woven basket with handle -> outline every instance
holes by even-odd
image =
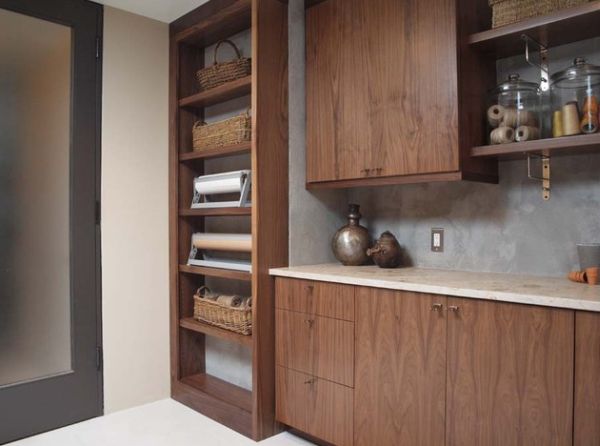
[[[193,151],[201,151],[206,149],[243,143],[251,140],[251,118],[248,111],[231,118],[220,121],[215,123],[207,124],[201,121],[195,123],[193,129]]]
[[[508,25],[529,18],[551,13],[555,11],[583,4],[594,0],[488,0],[493,11],[492,20],[492,28]]]
[[[210,298],[206,298],[205,294],[211,292],[205,287],[199,288],[194,297],[194,317],[196,320],[244,335],[251,335],[252,331],[252,310],[251,303],[238,307],[233,307],[222,304]]]
[[[214,61],[213,65],[202,69],[197,72],[197,78],[202,91],[208,90],[229,82],[245,77],[251,74],[251,59],[242,57],[241,53],[237,46],[230,40],[222,40],[217,43],[214,52]],[[217,59],[219,49],[224,44],[228,44],[236,51],[237,59],[227,62],[218,62]]]

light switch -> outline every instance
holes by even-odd
[[[444,252],[444,228],[432,228],[431,233],[431,251],[436,252]]]

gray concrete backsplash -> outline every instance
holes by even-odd
[[[349,200],[361,204],[363,223],[374,237],[386,230],[392,231],[406,250],[408,261],[416,266],[477,271],[518,273],[540,275],[561,276],[578,265],[576,244],[582,242],[600,242],[600,155],[567,156],[551,159],[552,193],[550,201],[543,202],[540,183],[527,178],[526,161],[500,162],[500,184],[494,185],[464,182],[454,183],[441,183],[356,189],[350,192]],[[445,249],[443,253],[431,252],[430,243],[431,228],[445,228]]]

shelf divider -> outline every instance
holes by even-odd
[[[230,100],[236,98],[248,95],[251,93],[251,76],[246,76],[246,77],[229,82],[226,84],[183,98],[179,100],[179,106],[182,107],[201,108]]]
[[[252,281],[252,274],[247,272],[231,270],[216,268],[200,267],[196,266],[180,265],[179,270],[181,273],[223,278],[244,281]]]
[[[244,335],[211,325],[198,321],[193,318],[185,318],[180,320],[180,327],[186,329],[199,333],[233,342],[248,347],[252,347],[252,335]]]

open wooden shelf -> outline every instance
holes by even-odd
[[[180,327],[196,332],[221,339],[229,341],[248,347],[252,347],[252,337],[240,334],[211,325],[203,323],[192,318],[185,318],[180,320]]]
[[[183,217],[195,217],[218,216],[250,216],[252,213],[252,207],[228,207],[226,208],[216,208],[194,209],[180,209],[179,215]]]
[[[524,53],[524,43],[521,38],[521,34],[526,34],[549,48],[573,42],[597,37],[600,24],[600,0],[589,3],[558,11],[542,16],[524,20],[517,23],[469,35],[468,41],[469,45],[482,52],[493,53],[498,59]]]
[[[208,16],[205,11],[198,20],[194,20],[194,12],[190,14],[186,20],[194,24],[178,32],[174,36],[174,40],[179,43],[184,43],[198,46],[203,48],[236,34],[251,27],[252,0],[236,0],[228,2],[227,6],[214,8],[214,12]],[[186,25],[181,21],[181,27]]]
[[[180,162],[191,162],[213,158],[231,156],[247,153],[251,152],[251,141],[246,143],[205,149],[200,151],[192,151],[180,154],[179,157]]]
[[[184,265],[180,265],[178,270],[182,273],[213,277],[237,280],[244,281],[252,281],[252,274],[247,272],[216,268],[203,267]]]
[[[240,433],[249,437],[254,437],[253,430],[252,392],[205,373],[197,373],[173,382],[172,387],[172,395],[175,400],[179,401]]]
[[[230,100],[236,98],[248,95],[251,93],[251,75],[208,90],[183,98],[179,100],[179,106],[184,107],[201,108]]]
[[[570,136],[558,138],[553,138],[524,142],[505,144],[480,146],[472,149],[471,156],[476,157],[495,157],[503,159],[519,159],[524,158],[529,154],[534,154],[550,156],[561,155],[569,155],[600,151],[600,132],[595,134]]]

